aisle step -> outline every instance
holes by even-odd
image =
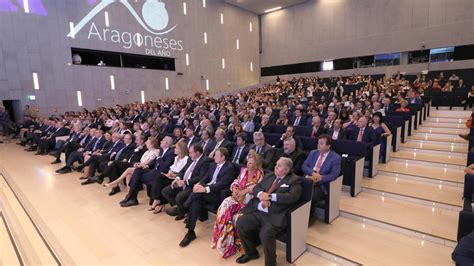
[[[451,136],[444,134],[440,135],[439,133],[438,135],[426,133],[416,133],[416,130],[413,135],[409,137],[409,140],[419,140],[432,141],[446,143],[451,143],[468,144],[468,142],[460,137],[456,135],[457,136]]]
[[[364,177],[361,187],[381,192],[385,192],[397,195],[409,197],[416,199],[449,205],[460,207],[463,207],[463,189],[460,187],[447,186],[445,185],[414,180],[400,178],[393,176],[379,174],[373,178]]]
[[[373,220],[405,229],[418,232],[422,234],[451,241],[456,241],[458,217],[459,212],[445,209],[427,206],[416,203],[390,198],[363,192],[354,198],[349,195],[344,193],[341,198],[341,203],[340,207],[341,211],[354,215]]]
[[[447,145],[446,143],[442,144],[438,144],[434,142],[413,141],[409,141],[401,144],[401,148],[408,148],[420,150],[426,150],[441,151],[458,153],[465,154],[467,153],[468,149],[467,145],[453,145],[455,144]]]
[[[443,128],[460,129],[467,129],[464,123],[452,123],[434,122],[427,122],[425,121],[422,125],[421,127],[423,128],[427,127],[438,128]]]
[[[459,184],[463,184],[465,175],[464,171],[460,168],[456,168],[444,167],[441,165],[430,165],[422,164],[416,161],[408,160],[408,162],[404,162],[391,160],[387,163],[378,165],[379,174],[383,174],[385,172],[397,175],[397,174],[411,176],[415,177],[428,179],[428,181],[438,182],[439,181],[446,181],[453,182]]]
[[[469,130],[465,128],[461,129],[440,128],[430,127],[421,127],[416,130],[413,132],[419,133],[438,134],[442,134],[451,135],[455,136],[459,134],[468,134],[469,132]]]
[[[311,246],[313,246],[351,260],[364,265],[452,265],[451,254],[453,249],[449,247],[423,240],[386,229],[364,222],[343,217],[339,217],[330,224],[326,224],[321,222],[317,222],[311,226],[308,232],[308,242],[311,252]]]
[[[426,118],[425,122],[438,122],[447,123],[460,124],[464,124],[465,126],[466,119],[454,118],[438,118],[429,116],[429,117]]]
[[[447,153],[449,152],[443,153],[442,152],[436,153],[432,153],[424,151],[401,150],[397,152],[391,153],[391,158],[401,159],[421,161],[437,163],[443,164],[447,164],[461,166],[465,166],[467,162],[467,155],[461,155],[454,153]]]

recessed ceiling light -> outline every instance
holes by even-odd
[[[267,13],[272,12],[278,10],[282,8],[283,7],[279,6],[277,7],[265,10],[264,13]]]

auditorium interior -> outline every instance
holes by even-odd
[[[474,265],[474,139],[473,112],[474,96],[474,0],[255,0],[0,0],[0,265],[441,265]]]

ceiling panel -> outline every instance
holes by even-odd
[[[264,11],[273,8],[280,6],[283,8],[285,8],[302,3],[309,1],[307,0],[224,0],[226,3],[242,8],[257,14],[264,14]]]

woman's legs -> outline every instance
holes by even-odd
[[[105,184],[104,185],[104,186],[111,187],[118,186],[120,181],[124,180],[125,179],[129,176],[131,177],[131,176],[135,170],[135,168],[133,167],[129,167],[123,172],[121,176],[112,182]],[[127,181],[127,185],[128,187],[128,183]]]

